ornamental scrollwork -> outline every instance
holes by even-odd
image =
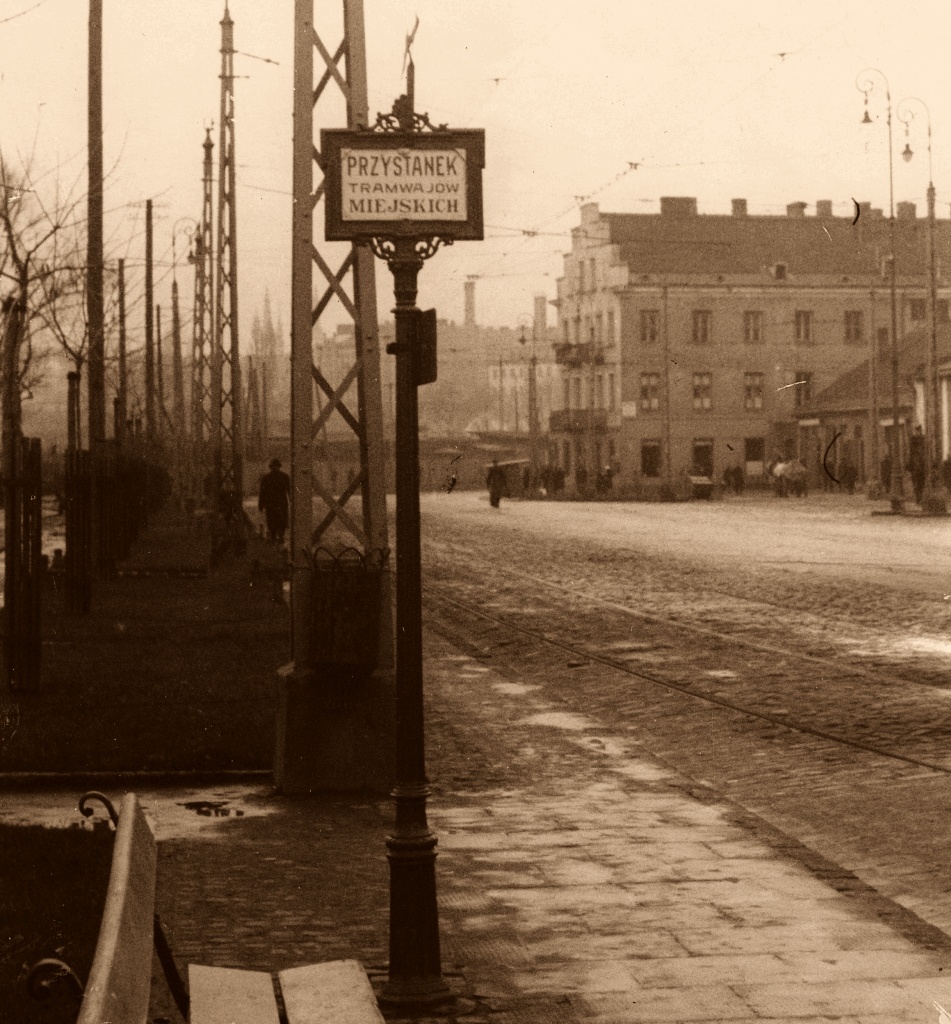
[[[409,98],[403,94],[394,101],[392,111],[388,113],[378,113],[372,130],[377,132],[392,133],[403,131],[420,133],[449,131],[448,123],[433,125],[427,113],[418,113],[413,110]]]

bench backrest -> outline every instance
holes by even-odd
[[[156,870],[156,849],[154,836],[134,793],[129,793],[121,801],[106,901],[96,949],[77,1024],[145,1024],[148,1015],[153,947],[153,924]]]

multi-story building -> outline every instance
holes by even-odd
[[[786,216],[749,215],[745,199],[733,200],[731,215],[699,215],[695,198],[664,197],[658,214],[602,214],[596,204],[584,205],[558,285],[559,342],[555,354],[562,371],[562,409],[550,418],[551,455],[573,481],[591,482],[596,471],[611,463],[618,483],[663,484],[692,471],[720,478],[725,468],[740,465],[751,478],[762,474],[771,457],[795,452],[798,413],[822,389],[869,357],[871,338],[889,337],[889,255],[892,250],[890,221],[868,203],[858,204],[857,218],[833,216],[832,201],[818,201],[811,216],[805,203],[790,203]],[[927,221],[918,217],[914,203],[898,203],[894,228],[898,285],[905,297],[898,331],[921,326],[925,306]],[[951,223],[938,221],[939,315],[947,316]]]

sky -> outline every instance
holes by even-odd
[[[905,140],[901,99],[919,96],[930,108],[939,217],[951,210],[951,99],[947,71],[948,6],[935,0],[855,0],[766,4],[735,0],[667,0],[662,4],[633,4],[627,0],[364,0],[371,114],[388,110],[403,88],[402,67],[406,35],[415,23],[416,107],[452,127],[486,129],[485,239],[441,249],[420,274],[419,304],[457,322],[463,317],[463,282],[475,276],[478,320],[490,326],[514,326],[531,316],[534,294],[554,295],[581,202],[597,202],[603,212],[657,212],[661,195],[697,196],[701,213],[728,213],[734,196],[748,199],[750,214],[784,213],[787,202],[832,199],[837,215],[851,215],[852,198],[888,208],[889,163],[884,82],[877,73],[867,102],[873,125],[862,126],[863,97],[855,78],[868,66],[888,75],[893,109],[895,200],[916,200],[922,213],[928,177],[925,111],[918,103],[908,139],[917,156],[908,164],[899,159]],[[190,219],[200,216],[203,129],[218,122],[221,0],[105,0],[104,77],[107,255],[127,257],[132,289],[144,255],[142,202],[154,198],[158,302],[167,304],[173,228],[185,309],[190,309],[192,272],[184,263]],[[291,0],[229,0],[235,27],[235,82],[240,328],[244,340],[268,290],[275,313],[290,325],[291,138],[294,4]],[[45,183],[83,181],[86,146],[86,0],[0,0],[0,148],[8,161],[30,159]],[[341,37],[342,0],[315,0],[315,26],[332,51]],[[381,318],[391,315],[390,272],[378,262],[377,283]],[[316,127],[344,127],[342,106],[333,104]],[[334,303],[323,322],[327,332],[346,315]]]

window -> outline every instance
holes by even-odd
[[[657,440],[644,440],[641,445],[641,474],[646,477],[650,477],[655,478],[661,476],[661,443]]]
[[[640,341],[643,343],[655,343],[658,339],[660,315],[660,311],[655,309],[644,309],[640,311]]]
[[[786,280],[787,276],[787,265],[784,263],[776,263],[773,268],[773,276],[775,280]]]
[[[763,405],[763,374],[754,372],[745,374],[745,410],[750,411],[762,410]]]
[[[710,342],[712,337],[712,311],[706,310],[694,310],[692,314],[692,340],[694,344],[706,344]]]
[[[597,289],[596,266],[596,262],[593,258],[589,260],[589,288],[593,291]]]
[[[927,299],[911,299],[909,302],[909,313],[911,321],[924,321],[927,317]],[[936,307],[935,309],[937,322],[947,323],[949,319],[949,304],[947,299],[941,299],[936,301]]]
[[[572,463],[571,454],[571,447],[569,442],[565,441],[562,447],[562,468],[566,474],[571,472]]]
[[[656,373],[641,373],[641,409],[644,411],[655,411],[659,409],[660,375]]]
[[[862,311],[858,310],[847,310],[844,315],[845,337],[845,343],[858,344],[862,343],[864,335],[864,315]]]
[[[579,376],[574,377],[572,382],[573,394],[573,407],[577,409],[582,408],[581,395],[581,381]]]
[[[603,314],[598,313],[596,319],[595,341],[598,347],[604,346],[604,338],[603,325],[604,321]]]
[[[571,408],[570,380],[566,377],[563,381],[563,407],[567,409]]]
[[[570,329],[568,320],[567,319],[562,323],[563,333],[563,341],[566,345],[570,343]]]
[[[797,310],[794,315],[795,329],[795,339],[797,344],[810,344],[813,340],[813,316],[812,311]]]
[[[745,343],[752,344],[763,342],[763,315],[762,311],[745,311],[743,319],[744,331],[744,339]]]
[[[613,346],[615,342],[615,314],[613,310],[609,310],[607,314],[607,322],[605,343],[607,347]]]
[[[704,411],[710,410],[712,405],[711,393],[712,387],[712,373],[695,373],[693,376],[693,410]]]
[[[761,437],[744,438],[744,459],[746,463],[755,462],[762,463],[765,458],[765,439]]]
[[[594,395],[595,396],[594,407],[598,409],[603,408],[603,375],[597,374]]]
[[[693,443],[693,462],[692,469],[695,474],[708,477],[712,479],[714,474],[713,445],[712,439],[695,439]]]
[[[616,407],[616,400],[615,377],[614,373],[609,373],[607,378],[608,382],[608,409],[613,411]]]
[[[579,315],[575,317],[574,339],[576,344],[580,344],[582,340],[581,331],[581,317]]]
[[[800,408],[808,404],[812,400],[813,382],[813,375],[811,372],[797,371],[795,379],[795,385],[793,389],[794,395],[794,404],[796,408]]]

